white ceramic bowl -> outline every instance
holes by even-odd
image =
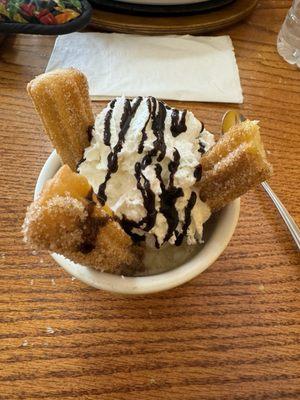
[[[54,260],[69,273],[76,278],[89,285],[107,291],[130,295],[145,294],[163,291],[180,285],[192,279],[201,273],[212,264],[221,254],[228,244],[233,234],[238,221],[241,200],[237,199],[224,208],[215,219],[214,223],[210,228],[210,233],[204,245],[194,257],[182,265],[172,270],[155,275],[139,277],[123,277],[107,273],[97,271],[91,268],[76,264],[59,254],[51,253]],[[37,181],[34,197],[35,199],[43,188],[44,183],[54,175],[61,165],[60,161],[55,151],[50,156],[43,167]]]

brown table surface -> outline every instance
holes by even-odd
[[[54,43],[54,37],[12,35],[5,40],[0,49],[0,147],[1,151],[0,240],[1,253],[0,296],[0,389],[0,400],[29,399],[89,399],[114,400],[141,399],[250,400],[300,398],[299,293],[300,276],[299,254],[285,226],[272,203],[259,186],[243,197],[239,223],[230,245],[215,264],[191,282],[168,292],[143,297],[127,298],[96,290],[72,279],[45,253],[35,255],[23,244],[20,230],[26,207],[32,199],[35,183],[40,170],[52,150],[25,90],[26,83],[44,70]],[[276,35],[291,2],[285,0],[259,1],[258,7],[249,19],[223,32],[232,36],[245,97],[243,106],[232,106],[252,118],[260,119],[265,144],[275,172],[269,182],[299,224],[300,220],[299,195],[300,139],[299,135],[300,93],[299,73],[281,59],[276,52]],[[224,104],[171,103],[183,107],[187,107],[206,122],[206,128],[218,131],[223,112],[231,106]],[[98,112],[102,106],[97,103],[94,110]]]

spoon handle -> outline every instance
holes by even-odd
[[[292,217],[284,206],[276,195],[268,184],[267,182],[262,182],[263,187],[274,203],[287,226],[299,250],[300,250],[300,230],[296,223]]]

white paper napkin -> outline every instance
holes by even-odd
[[[117,96],[124,95],[130,97],[151,95],[159,98],[166,99],[193,101],[242,103],[243,98],[238,69],[230,36],[207,37],[183,36],[165,36],[155,37],[108,33],[73,33],[58,37],[47,67],[47,72],[62,67],[76,67],[85,73],[89,82],[90,94],[93,99],[106,99]]]

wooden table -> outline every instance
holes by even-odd
[[[5,40],[0,49],[1,193],[0,231],[1,263],[0,286],[0,339],[0,400],[57,399],[119,400],[135,399],[231,400],[296,399],[300,397],[299,290],[300,281],[299,254],[284,224],[270,200],[259,186],[243,197],[240,220],[230,245],[215,264],[192,282],[171,291],[145,297],[127,298],[93,289],[71,278],[45,253],[33,254],[22,242],[21,227],[25,209],[32,199],[35,183],[40,170],[52,150],[25,90],[26,83],[45,69],[54,41],[52,37],[12,35]],[[226,31],[233,39],[245,97],[243,106],[233,106],[249,117],[260,120],[265,144],[275,172],[270,183],[295,218],[300,223],[299,195],[300,139],[299,135],[300,85],[299,73],[281,59],[276,52],[276,36],[290,3],[286,0],[261,0],[252,17]],[[223,104],[174,103],[181,107],[186,106],[203,119],[210,130],[218,130],[223,112],[232,106]],[[101,105],[95,104],[95,111],[100,111]]]

